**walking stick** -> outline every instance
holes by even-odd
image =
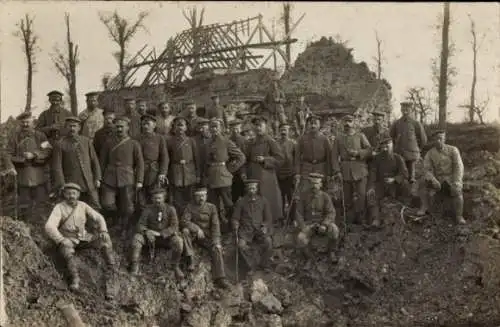
[[[239,283],[239,241],[238,232],[236,229],[235,233],[236,249],[235,265],[236,267],[235,271],[236,277],[236,281],[238,285]]]
[[[17,175],[14,175],[14,211],[14,215],[15,219],[18,219],[18,184]]]
[[[149,251],[150,259],[149,257],[150,264],[152,264],[154,260],[155,254],[155,241],[151,242],[150,240],[149,245]]]
[[[340,175],[340,179],[341,195],[341,201],[343,213],[344,229],[344,234],[347,235],[347,219],[345,201],[345,197],[344,188],[343,177],[344,176]]]

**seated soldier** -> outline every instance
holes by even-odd
[[[462,191],[463,183],[464,165],[459,150],[454,146],[445,144],[445,131],[439,130],[433,134],[434,140],[433,146],[427,153],[424,158],[424,165],[423,186],[421,192],[421,207],[418,212],[418,215],[425,215],[428,211],[431,198],[438,193],[447,197],[451,197],[456,221],[459,224],[465,224],[466,222],[463,216],[463,195]]]
[[[297,244],[300,249],[303,249],[306,257],[310,257],[310,252],[308,246],[313,235],[326,236],[329,240],[329,245],[330,259],[335,262],[336,261],[335,246],[339,237],[339,230],[335,223],[336,212],[330,197],[327,193],[321,190],[324,175],[316,173],[309,173],[309,179],[311,187],[309,192],[301,197],[297,205],[296,220],[300,231],[297,238]]]
[[[146,242],[149,244],[150,250],[157,245],[164,247],[170,247],[173,252],[172,258],[175,275],[181,279],[185,277],[179,266],[183,248],[183,241],[179,234],[179,227],[177,214],[175,208],[165,203],[166,191],[160,188],[155,188],[151,193],[153,203],[145,207],[139,219],[137,230],[132,242],[131,268],[130,268],[131,274],[136,275],[138,274],[139,265],[138,265],[142,249]]]
[[[380,209],[382,199],[387,196],[394,198],[407,195],[409,190],[408,179],[408,173],[404,159],[400,155],[393,152],[393,142],[390,137],[386,137],[379,142],[379,148],[380,152],[374,156],[370,165],[367,196],[367,204],[370,217],[372,220],[372,227],[379,227],[381,224]]]
[[[181,226],[183,234],[185,251],[189,262],[188,270],[194,271],[194,248],[191,241],[194,241],[206,249],[211,250],[213,273],[215,284],[221,288],[229,288],[229,284],[226,278],[222,253],[220,223],[217,208],[214,204],[207,202],[207,189],[203,187],[194,191],[194,202],[188,204],[182,215]]]
[[[250,251],[250,245],[256,240],[263,248],[261,259],[259,265],[266,270],[269,266],[272,252],[271,226],[272,218],[269,204],[265,198],[258,194],[258,188],[259,180],[248,179],[245,181],[246,189],[246,194],[238,200],[233,211],[232,224],[238,243],[238,247],[241,254],[252,270],[256,269],[256,263],[252,258]]]
[[[67,183],[62,188],[64,199],[65,200],[55,205],[45,225],[45,230],[49,238],[58,245],[58,249],[65,260],[70,274],[71,280],[70,289],[74,291],[78,290],[80,281],[74,255],[76,249],[86,246],[96,246],[102,248],[105,260],[111,271],[113,271],[115,263],[113,256],[112,242],[108,233],[106,223],[104,217],[84,202],[78,200],[81,192],[80,186],[73,183]],[[90,218],[98,227],[97,234],[88,233],[86,229],[87,218]],[[111,298],[111,294],[106,294],[107,299]]]

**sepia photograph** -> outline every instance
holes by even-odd
[[[0,9],[0,327],[327,327],[500,326],[500,4],[484,2],[433,2],[131,1],[3,1]]]

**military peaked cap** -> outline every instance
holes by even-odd
[[[440,129],[433,131],[432,136],[436,136],[440,134],[444,134],[447,132],[443,129]]]
[[[408,101],[404,101],[400,103],[400,106],[403,107],[410,107],[414,104],[412,102]]]
[[[182,120],[183,121],[187,124],[188,122],[186,118],[182,116],[177,116],[173,119],[172,124],[176,124],[177,122]]]
[[[290,123],[286,122],[284,122],[280,124],[279,127],[279,128],[286,127],[290,127],[291,126]]]
[[[131,119],[126,116],[118,116],[120,117],[116,117],[114,120],[114,122],[123,121],[128,123],[129,125],[131,121],[129,120]]]
[[[310,179],[323,179],[324,177],[325,176],[319,173],[310,173],[309,176]]]
[[[253,118],[252,118],[251,122],[253,123],[251,124],[257,124],[261,122],[267,123],[267,119],[263,116],[257,116]]]
[[[124,95],[123,100],[127,102],[130,101],[134,101],[135,103],[136,99],[136,98],[132,96],[125,96]]]
[[[81,123],[81,119],[77,118],[79,117],[72,116],[71,117],[67,117],[65,120],[66,124],[68,122],[74,122]]]
[[[385,115],[385,113],[380,111],[373,111],[372,114],[374,116],[379,116],[384,117]]]
[[[382,145],[392,143],[393,141],[391,137],[386,137],[384,138],[380,141],[381,146]]]
[[[32,118],[32,113],[30,112],[24,112],[22,113],[15,118],[18,120],[23,120],[27,119]]]
[[[248,185],[249,184],[259,184],[260,182],[259,180],[255,179],[247,179],[243,182]]]
[[[229,122],[228,123],[229,126],[234,126],[243,124],[242,123],[242,121],[238,119],[234,119],[236,120],[233,120]]]
[[[321,118],[319,116],[315,115],[311,115],[307,117],[306,122],[307,123],[311,121],[321,121]]]
[[[99,92],[93,91],[94,92],[89,92],[84,95],[87,97],[95,97],[99,96]]]
[[[343,117],[343,120],[346,121],[354,121],[354,116],[352,115],[347,115]]]
[[[151,113],[147,113],[141,116],[141,121],[144,120],[149,120],[155,122],[157,122],[157,119],[155,115]]]
[[[79,191],[80,193],[82,189],[81,188],[78,184],[74,183],[67,183],[63,185],[62,189],[64,190],[69,189],[73,189]]]
[[[188,100],[187,100],[184,102],[185,106],[193,105],[197,104],[196,103],[194,100],[190,99]]]
[[[210,98],[213,98],[211,99],[216,98],[220,96],[216,93],[212,93],[210,96]]]
[[[199,187],[194,190],[194,194],[206,193],[208,192],[206,187]]]
[[[210,120],[202,117],[198,119],[196,123],[197,123],[197,126],[208,125],[210,122]]]
[[[147,99],[143,98],[140,98],[136,99],[136,102],[143,102],[147,103],[149,101]]]
[[[59,91],[55,90],[51,91],[46,95],[49,97],[62,97],[63,95],[64,94]]]
[[[151,195],[158,194],[165,194],[166,192],[167,191],[163,188],[157,187],[155,188],[153,188],[150,192]]]
[[[215,117],[214,117],[209,120],[210,124],[218,123],[219,124],[223,124],[223,120],[219,118]]]

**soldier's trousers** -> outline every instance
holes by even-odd
[[[424,182],[420,197],[421,197],[422,207],[428,209],[432,198],[435,196],[442,196],[446,198],[451,198],[452,202],[453,209],[455,217],[463,217],[463,193],[461,188],[454,187],[446,181],[441,183],[441,188],[439,189],[434,185],[430,182]]]
[[[101,208],[99,197],[97,190],[91,190],[93,191],[81,192],[80,196],[80,200],[86,203],[94,209],[96,210],[100,210]]]
[[[382,200],[386,197],[397,199],[409,195],[409,188],[408,181],[404,180],[401,184],[395,182],[394,184],[377,183],[375,187],[375,195],[366,197],[369,219],[372,221],[381,219],[380,214],[382,204]]]
[[[45,184],[35,186],[31,187],[23,186],[19,186],[18,191],[18,207],[20,211],[19,214],[22,217],[26,217],[28,213],[32,214],[32,210],[34,206],[42,202],[47,200],[48,196],[46,186]]]
[[[128,230],[134,222],[129,221],[134,213],[135,205],[135,187],[131,185],[116,188],[103,184],[101,188],[101,201],[102,207],[107,213],[116,212],[118,215],[117,220],[113,222],[121,227],[122,231]]]
[[[236,173],[233,177],[233,182],[231,187],[232,199],[233,203],[235,203],[238,199],[244,195],[245,186],[243,181],[240,175]]]
[[[354,181],[343,181],[344,195],[344,201],[348,215],[354,215],[354,222],[360,223],[363,218],[364,220],[366,198],[366,194],[367,178],[365,177],[361,179]]]
[[[335,223],[327,223],[326,225],[327,229],[324,235],[320,235],[318,232],[318,226],[315,224],[307,224],[299,233],[297,237],[297,245],[300,249],[308,246],[313,236],[323,236],[327,237],[330,241],[332,243],[337,240],[338,240],[339,236],[339,230]]]
[[[218,188],[208,188],[208,202],[209,202],[217,206],[219,212],[219,216],[223,221],[225,220],[226,222],[231,218],[233,205],[231,193],[231,187],[222,187]],[[223,204],[225,212],[225,216],[223,218],[221,207],[220,205],[221,199]]]
[[[240,228],[238,231],[238,248],[243,257],[249,266],[253,269],[259,264],[264,266],[268,265],[272,255],[272,239],[270,235],[266,235],[262,233],[259,229],[247,227],[249,228]],[[251,243],[257,243],[260,248],[259,254],[261,255],[260,262],[256,262],[256,259],[254,255],[252,255]]]
[[[184,249],[187,257],[191,260],[194,256],[195,251],[194,248],[193,243],[200,245],[203,248],[210,251],[213,275],[214,279],[224,278],[226,277],[223,258],[222,252],[222,248],[215,246],[211,240],[206,238],[202,240],[196,238],[196,236],[191,233],[183,233],[184,245]]]
[[[415,176],[416,160],[405,160],[405,163],[408,171],[409,181],[415,181]]]
[[[156,237],[154,244],[148,244],[149,246],[153,246],[163,248],[168,248],[172,250],[172,262],[174,265],[178,264],[182,255],[183,247],[183,239],[176,233],[167,238],[160,237]],[[132,250],[131,261],[136,263],[139,262],[141,251],[143,247],[148,241],[144,235],[140,233],[136,233],[133,238],[132,245]]]
[[[185,187],[177,186],[172,186],[172,194],[173,204],[178,214],[181,215],[185,208],[190,202],[192,198],[193,186],[195,185],[191,185],[187,186],[183,186]]]
[[[281,192],[283,205],[286,203],[290,204],[291,202],[294,190],[294,176],[289,176],[283,177],[279,176],[278,178],[278,182],[279,186]]]

